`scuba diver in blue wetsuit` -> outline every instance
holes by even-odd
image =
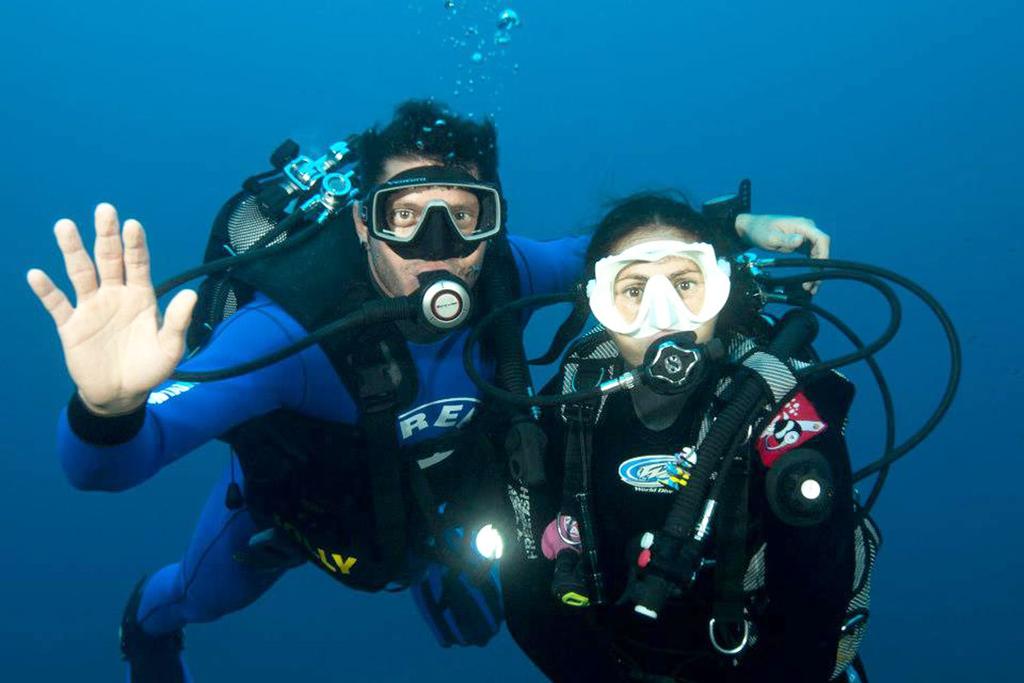
[[[468,322],[520,295],[566,290],[582,271],[586,236],[542,242],[507,235],[493,124],[465,120],[430,102],[408,102],[399,107],[392,123],[335,145],[322,157],[312,160],[287,143],[271,158],[276,170],[251,178],[216,219],[204,266],[154,290],[144,231],[135,219],[120,223],[112,205],[96,207],[95,261],[86,252],[74,222],[61,219],[54,229],[76,297],[75,308],[43,271],[30,270],[27,281],[54,319],[76,390],[59,423],[58,450],[68,480],[79,489],[117,491],[138,485],[172,462],[211,439],[221,438],[233,448],[231,462],[209,498],[184,557],[139,582],[125,609],[120,640],[132,681],[188,681],[181,655],[184,625],[216,619],[251,603],[289,569],[308,560],[345,585],[367,591],[409,586],[442,644],[484,644],[500,624],[500,599],[489,560],[501,554],[486,521],[502,488],[489,492],[485,483],[504,480],[493,473],[510,459],[528,463],[543,447],[530,411],[490,410],[460,366]],[[507,390],[525,394],[529,388],[521,342],[523,318],[511,314],[476,354],[485,374]],[[790,251],[806,240],[825,257],[829,238],[804,219],[732,214],[727,219],[749,242]],[[159,316],[158,296],[198,274],[208,276],[197,292],[181,290]]]

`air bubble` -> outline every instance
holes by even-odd
[[[522,24],[519,16],[515,10],[509,8],[502,11],[499,15],[497,23],[497,28],[501,30],[510,30],[518,27]]]

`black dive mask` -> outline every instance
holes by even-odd
[[[462,169],[434,166],[428,166],[408,170],[371,189],[361,204],[361,215],[373,238],[386,242],[401,258],[438,261],[469,256],[483,243],[499,233],[504,223],[505,210],[504,201],[496,184],[479,181]],[[444,190],[444,198],[424,196],[430,190]]]
[[[689,393],[703,384],[714,361],[724,356],[724,348],[720,340],[716,338],[703,345],[697,345],[695,332],[681,332],[658,340],[648,348],[643,362],[642,381],[656,393],[666,395],[679,395]]]

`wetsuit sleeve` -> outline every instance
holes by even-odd
[[[757,680],[820,683],[829,679],[836,663],[836,651],[852,588],[855,559],[853,542],[855,519],[850,461],[843,433],[846,417],[853,393],[852,385],[832,374],[827,380],[810,384],[803,390],[828,428],[801,446],[816,450],[828,460],[834,480],[834,501],[831,516],[818,526],[796,527],[787,525],[772,514],[763,495],[763,482],[755,481],[751,496],[763,505],[762,517],[765,521],[767,610],[760,620],[760,638],[747,662]]]
[[[569,290],[573,284],[583,277],[584,255],[590,240],[590,235],[581,235],[546,241],[541,241],[515,236],[508,238],[520,276],[521,292],[523,296],[562,292]]]
[[[90,413],[76,398],[60,416],[57,441],[58,453],[65,473],[72,485],[79,489],[115,491],[135,486],[190,451],[252,417],[280,408],[299,406],[304,399],[309,355],[307,351],[268,367],[236,378],[207,383],[167,382],[152,391],[146,405],[131,415],[113,418],[100,417]],[[205,349],[181,365],[181,369],[195,371],[228,367],[264,355],[304,335],[301,326],[265,298],[261,297],[223,323]]]

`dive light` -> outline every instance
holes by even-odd
[[[479,554],[484,558],[488,560],[499,560],[503,556],[504,548],[504,541],[501,534],[493,524],[487,523],[477,531],[474,538],[474,547]]]
[[[765,483],[767,500],[772,511],[780,520],[789,525],[799,527],[813,526],[823,522],[831,515],[833,496],[833,479],[830,466],[822,454],[809,448],[799,448],[788,453],[768,470]]]

